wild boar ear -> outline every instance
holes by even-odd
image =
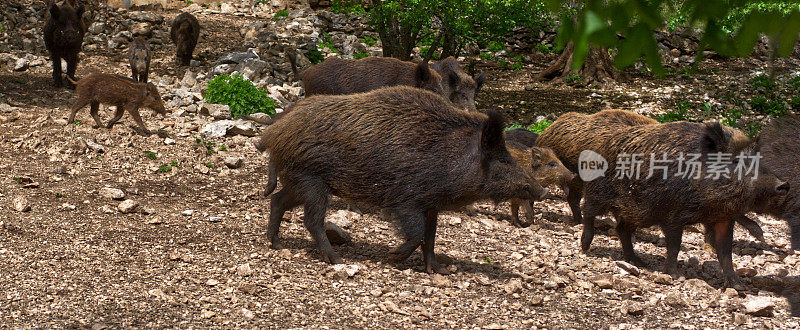
[[[494,109],[491,109],[486,112],[488,118],[484,123],[482,131],[482,144],[485,150],[492,150],[499,147],[505,148],[504,130],[505,124],[503,116]]]
[[[82,18],[85,8],[83,4],[82,3],[78,3],[76,9],[75,7],[76,14],[79,20],[82,20]]]
[[[49,2],[49,8],[50,16],[51,16],[53,20],[57,20],[60,14],[60,12],[59,8],[55,3],[51,2]]]
[[[485,73],[481,70],[474,78],[476,85],[476,95],[478,91],[479,91],[483,84],[485,79]]]
[[[415,80],[417,84],[416,88],[417,87],[421,87],[421,86],[425,84],[423,83],[429,81],[431,78],[430,70],[427,63],[425,62],[421,62],[416,66],[415,73]]]
[[[703,139],[701,147],[704,153],[710,153],[721,152],[725,150],[727,145],[729,142],[721,125],[719,122],[711,122],[705,124],[706,133]]]
[[[544,151],[537,147],[532,147],[531,150],[532,159],[536,162],[541,162],[541,158],[542,160],[544,157]]]

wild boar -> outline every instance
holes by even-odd
[[[170,35],[172,40],[176,45],[176,58],[179,64],[185,66],[190,64],[194,50],[198,42],[200,29],[200,25],[196,17],[189,13],[183,12],[174,19],[171,26]]]
[[[539,147],[528,147],[523,144],[507,140],[506,145],[511,155],[520,166],[527,171],[528,175],[535,179],[541,186],[548,187],[551,185],[556,185],[564,189],[575,176],[575,174],[569,171],[561,162],[549,148]],[[519,206],[524,207],[529,219],[529,224],[533,224],[533,210],[529,201],[516,198],[511,199],[512,223],[516,226],[521,227],[525,225],[519,219]]]
[[[148,42],[140,37],[136,37],[131,43],[129,47],[129,59],[133,80],[143,83],[147,83],[151,58],[151,51]]]
[[[731,255],[734,221],[748,212],[759,208],[773,198],[788,193],[789,185],[763,169],[758,174],[743,172],[741,179],[735,174],[737,164],[733,162],[722,162],[721,166],[731,175],[714,177],[709,166],[698,169],[699,178],[679,174],[689,167],[680,168],[680,163],[676,161],[655,166],[647,159],[652,155],[659,159],[676,160],[682,155],[697,154],[702,155],[701,161],[709,161],[709,154],[727,152],[731,147],[731,139],[719,123],[700,124],[685,122],[675,122],[657,125],[631,126],[609,134],[602,149],[609,154],[622,155],[643,155],[639,176],[635,176],[629,166],[630,177],[622,177],[613,173],[620,161],[615,157],[609,158],[609,173],[586,183],[581,246],[585,252],[589,249],[594,233],[594,218],[610,211],[618,221],[617,229],[625,259],[637,265],[644,265],[643,261],[634,254],[632,240],[634,229],[656,225],[660,227],[664,233],[667,246],[665,272],[677,278],[677,256],[680,249],[682,233],[686,226],[698,223],[703,224],[711,233],[726,285],[738,285],[740,281],[734,272]],[[655,170],[653,176],[649,175],[651,168]]]
[[[54,86],[58,88],[63,87],[62,74],[62,59],[66,60],[67,64],[67,76],[75,81],[75,74],[79,60],[79,54],[87,27],[82,17],[84,10],[84,5],[69,0],[60,5],[57,4],[51,0],[47,1],[48,14],[43,32],[45,45],[49,53],[53,66],[53,72],[52,74]],[[70,88],[74,88],[74,84],[68,80],[67,85]]]
[[[106,127],[110,129],[116,122],[120,120],[126,110],[131,115],[141,131],[140,133],[146,135],[151,134],[142,121],[139,111],[139,107],[147,107],[164,116],[166,111],[158,89],[151,83],[139,83],[129,78],[117,75],[100,73],[93,73],[76,82],[76,99],[72,105],[68,122],[73,124],[77,111],[91,103],[90,113],[99,128],[103,126],[98,113],[100,104],[115,105],[116,109],[114,116]]]
[[[476,76],[472,77],[466,73],[454,57],[450,56],[445,59],[432,64],[431,68],[438,72],[442,78],[443,95],[458,107],[466,109],[470,111],[476,111],[475,99],[483,84],[485,79],[485,74],[481,71]]]
[[[341,263],[341,257],[332,249],[323,227],[329,194],[336,195],[350,202],[358,202],[383,210],[397,222],[406,241],[390,253],[389,261],[398,262],[407,259],[421,244],[426,271],[433,272],[438,268],[434,255],[434,242],[439,210],[464,206],[480,199],[507,200],[511,198],[541,199],[547,192],[516,163],[505,146],[503,117],[493,110],[486,114],[463,111],[440,96],[425,90],[404,86],[385,87],[368,93],[336,96],[312,96],[296,104],[290,112],[267,128],[257,146],[262,150],[269,150],[271,159],[283,185],[281,190],[272,195],[267,234],[273,248],[280,247],[278,231],[285,212],[303,203],[305,212],[304,223],[328,263]]]

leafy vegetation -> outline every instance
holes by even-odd
[[[691,105],[688,101],[684,100],[677,103],[677,110],[670,110],[663,114],[655,116],[654,119],[662,123],[669,122],[679,121],[683,121],[689,119],[688,113],[691,108]]]
[[[378,41],[368,36],[364,36],[363,39],[362,39],[365,44],[371,47],[375,45],[377,42]]]
[[[751,86],[755,89],[761,88],[763,87],[767,93],[773,92],[775,87],[775,82],[772,78],[767,75],[762,74],[757,76],[753,77],[750,82]]]
[[[357,52],[353,54],[354,59],[360,59],[365,58],[370,56],[372,55],[368,52]]]
[[[774,99],[770,100],[764,97],[754,97],[750,102],[752,109],[757,112],[776,117],[782,116],[786,114],[787,110],[781,100]]]
[[[214,152],[215,143],[210,141],[206,141],[203,137],[199,136],[200,137],[195,137],[195,145],[205,149],[206,154],[211,156]]]
[[[230,107],[231,114],[234,118],[238,118],[244,115],[260,112],[266,113],[271,116],[275,114],[276,103],[267,93],[264,89],[258,88],[251,82],[243,77],[239,72],[232,75],[220,75],[211,80],[207,85],[204,97],[207,102],[217,104],[224,104]]]
[[[281,10],[277,12],[276,12],[273,19],[276,20],[283,17],[288,17],[289,15],[288,11],[286,10]]]
[[[507,127],[506,130],[520,129],[520,128],[539,134],[547,128],[553,123],[552,121],[544,120],[542,120],[534,123],[526,127],[518,124],[513,124]]]
[[[312,49],[308,51],[307,56],[309,60],[312,64],[316,64],[320,63],[325,60],[324,56],[321,51],[320,51],[316,49]]]
[[[144,151],[144,152],[148,158],[152,160],[156,160],[157,158],[157,154],[155,152],[151,151]]]

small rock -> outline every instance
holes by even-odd
[[[619,260],[615,262],[617,266],[628,273],[632,275],[637,276],[640,274],[640,270],[635,266],[627,262]]]
[[[204,283],[208,286],[215,286],[219,284],[219,281],[215,279],[210,279]]]
[[[139,205],[137,202],[129,199],[122,202],[118,205],[118,210],[122,213],[126,214],[131,213],[133,213]]]
[[[194,214],[194,210],[185,210],[180,213],[184,216],[192,216]]]
[[[639,303],[629,303],[629,304],[623,307],[623,311],[628,314],[631,315],[636,316],[643,315],[645,310],[645,306],[643,304]]]
[[[750,315],[759,316],[772,317],[774,312],[775,303],[772,299],[768,297],[758,296],[748,296],[743,305],[744,312]]]
[[[438,287],[448,287],[453,286],[451,282],[448,278],[443,275],[439,274],[434,274],[432,279],[431,282],[432,285]]]
[[[148,294],[151,296],[161,299],[166,299],[167,297],[166,293],[164,293],[162,289],[156,288],[157,289],[152,289],[148,291]]]
[[[522,282],[519,278],[515,278],[506,283],[503,288],[506,294],[512,294],[521,291],[523,287],[522,286]]]
[[[177,142],[173,139],[168,137],[163,140],[165,141],[163,141],[165,145],[173,145]]]
[[[121,200],[125,198],[125,192],[120,189],[116,188],[104,187],[105,188],[101,188],[99,192],[100,196],[106,199]]]
[[[613,279],[612,275],[608,274],[602,274],[595,277],[591,280],[595,285],[602,289],[609,289],[613,287]]]
[[[254,318],[255,316],[253,312],[245,308],[242,308],[241,313],[242,311],[242,315],[244,318],[249,320]]]
[[[231,157],[225,157],[224,159],[224,163],[228,168],[233,169],[237,169],[243,166],[243,159],[240,157],[229,156]]]
[[[147,220],[146,219],[146,224],[154,225],[158,225],[163,223],[163,220],[159,217],[154,217]]]
[[[27,212],[31,210],[31,207],[29,203],[25,197],[21,195],[15,197],[12,201],[13,207],[17,212]]]
[[[201,312],[201,318],[208,319],[213,317],[217,314],[215,312],[211,311],[209,311],[205,310]]]
[[[253,274],[253,271],[249,263],[245,263],[238,266],[237,266],[236,270],[236,274],[240,276],[249,276]]]
[[[360,270],[360,267],[358,265],[336,264],[331,267],[332,271],[328,273],[330,277],[337,279],[342,279],[351,278],[357,274]]]

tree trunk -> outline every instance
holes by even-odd
[[[613,62],[606,49],[590,47],[589,51],[582,67],[577,70],[572,69],[574,47],[571,41],[555,62],[546,69],[535,76],[535,80],[540,81],[553,81],[557,82],[590,84],[595,83],[604,84],[612,81],[623,82],[628,81],[628,76],[614,67]]]

